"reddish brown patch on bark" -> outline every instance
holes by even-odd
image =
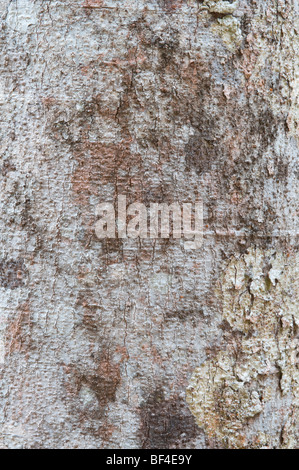
[[[90,290],[84,291],[79,293],[76,302],[76,308],[82,311],[83,310],[82,326],[89,334],[93,335],[97,335],[100,330],[106,326],[102,322],[100,317],[98,311],[102,306],[94,302],[89,301],[93,298],[93,294]],[[79,279],[84,278],[83,274]],[[84,272],[87,273],[87,271]]]
[[[6,331],[6,347],[8,356],[14,352],[19,352],[28,353],[31,345],[31,333],[32,325],[30,317],[30,311],[28,301],[19,307],[19,312],[16,318],[12,322],[8,324]]]
[[[104,184],[113,183],[117,191],[129,195],[131,186],[134,194],[134,200],[138,198],[138,193],[141,194],[141,186],[142,173],[140,169],[141,164],[140,155],[132,153],[130,147],[131,142],[130,139],[125,139],[119,144],[106,144],[89,142],[82,144],[75,154],[78,162],[78,166],[73,176],[73,188],[81,204],[85,205],[88,204],[88,198],[92,195],[98,195],[99,185]]]
[[[103,412],[104,407],[110,402],[114,402],[115,400],[116,391],[121,381],[120,368],[120,363],[114,362],[111,358],[108,352],[104,352],[98,364],[93,371],[83,371],[79,370],[74,366],[65,366],[65,372],[67,376],[65,383],[65,387],[69,395],[76,397],[84,385],[91,389],[94,393],[100,406],[100,413]]]
[[[84,8],[99,8],[103,6],[103,1],[101,0],[85,0],[83,5],[81,6]]]
[[[96,376],[92,379],[90,383],[92,388],[96,394],[98,400],[101,404],[105,405],[109,402],[115,401],[115,396],[117,388],[120,382],[120,368],[119,364],[114,363],[110,361],[108,355],[100,362],[97,372]]]
[[[162,0],[163,8],[168,11],[175,10],[179,8],[183,5],[184,1],[185,0]]]
[[[113,443],[112,436],[113,438],[113,433],[119,429],[115,426],[107,423],[99,428],[97,433],[101,439],[101,440],[105,442],[105,444]]]
[[[49,97],[44,97],[42,100],[43,105],[47,108],[49,108],[54,105],[55,105],[57,101],[55,97],[51,96],[47,96]]]

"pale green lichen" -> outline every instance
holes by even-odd
[[[238,0],[232,3],[228,1],[216,0],[208,0],[204,2],[204,5],[207,6],[208,10],[212,13],[227,14],[232,14],[236,9],[238,5]]]
[[[240,27],[240,19],[236,18],[231,15],[228,15],[223,18],[219,18],[215,24],[210,28],[214,33],[220,36],[222,40],[229,50],[235,51],[242,41],[242,33]]]
[[[194,371],[187,392],[187,402],[200,427],[204,428],[208,436],[219,441],[224,445],[234,448],[251,446],[256,447],[279,446],[283,448],[293,448],[297,446],[298,430],[295,425],[298,419],[299,383],[297,355],[298,351],[299,299],[299,254],[287,256],[283,253],[279,253],[252,248],[246,255],[231,260],[221,280],[221,296],[223,304],[223,320],[230,330],[227,343],[213,359],[205,362]],[[271,402],[276,404],[281,399],[281,409],[276,412],[285,415],[285,426],[275,432],[269,424],[269,436],[266,432],[262,439],[249,428],[248,420],[264,413],[267,406]],[[270,416],[270,423],[276,416]],[[273,387],[273,379],[277,385]]]

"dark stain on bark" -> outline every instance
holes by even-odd
[[[186,0],[159,0],[159,3],[163,9],[167,12],[170,12],[177,9],[183,5],[185,2],[186,4]]]
[[[24,263],[24,259],[9,260],[5,260],[3,258],[0,262],[0,286],[6,288],[11,289],[15,289],[21,287],[25,285],[25,280],[27,276],[27,270]]]
[[[100,365],[98,369],[95,374],[83,374],[81,378],[81,384],[86,383],[94,392],[96,396],[100,406],[106,406],[108,402],[114,402],[117,388],[120,382],[120,373],[118,364],[114,364],[106,360],[100,363]]]
[[[166,399],[162,389],[157,388],[147,399],[141,407],[141,420],[142,424],[141,429],[141,446],[145,449],[161,449],[176,448],[192,446],[192,441],[199,435],[199,431],[192,415],[185,403],[183,399],[177,396],[171,399]]]
[[[8,160],[4,161],[2,166],[0,170],[0,173],[5,177],[10,172],[16,171],[16,167],[9,161]]]
[[[80,413],[83,417],[97,419],[102,417],[108,404],[115,401],[116,396],[116,392],[121,380],[120,368],[120,364],[113,361],[110,357],[108,353],[104,353],[97,364],[90,370],[70,365],[71,366],[65,366],[65,375],[64,386],[69,396],[72,400],[72,404],[75,410]],[[94,394],[96,398],[98,406],[82,407],[79,402],[78,398],[81,390],[84,386],[88,387]]]
[[[206,118],[196,131],[194,136],[191,137],[185,148],[186,156],[186,163],[188,167],[194,167],[199,174],[211,170],[214,162],[216,164],[219,154],[219,144],[213,135],[213,131],[215,128],[215,124],[210,118]]]
[[[272,112],[258,97],[254,104],[233,101],[228,104],[223,98],[223,90],[218,86],[207,80],[203,84],[199,79],[199,71],[198,69],[197,83],[192,102],[190,101],[186,107],[181,103],[180,108],[187,115],[195,130],[185,148],[187,168],[193,168],[200,174],[211,170],[213,165],[216,171],[226,174],[238,173],[241,166],[247,172],[251,166],[259,164],[256,160],[260,157],[275,140],[279,126],[279,120],[273,116]],[[217,110],[206,112],[205,107],[209,105],[210,96],[217,97]],[[235,141],[242,153],[242,158],[231,158],[231,152]]]
[[[101,321],[98,312],[101,306],[95,303],[90,301],[90,299],[93,299],[93,292],[89,290],[84,290],[83,292],[79,292],[77,299],[76,298],[75,308],[78,313],[79,320],[78,325],[83,327],[85,332],[92,338],[99,336],[101,330],[104,326]]]
[[[190,307],[185,309],[183,308],[179,309],[169,310],[166,313],[166,319],[178,319],[182,321],[186,321],[190,319],[195,320],[203,316],[203,310],[194,308]]]
[[[172,28],[168,31],[167,37],[154,36],[152,40],[152,45],[158,49],[160,56],[160,63],[159,68],[163,68],[168,66],[173,61],[174,55],[179,48],[178,31]]]
[[[103,256],[105,256],[109,254],[117,253],[121,257],[123,249],[123,240],[118,238],[114,238],[116,239],[105,239],[101,242],[102,244]]]

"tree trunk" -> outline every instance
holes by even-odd
[[[51,0],[0,0],[1,72],[0,76],[1,136],[1,253],[0,257],[1,329],[0,446],[6,448],[298,448],[298,405],[299,391],[298,358],[299,289],[298,260],[298,135],[299,47],[298,0]],[[186,250],[183,239],[167,238],[97,238],[95,231],[97,205],[104,202],[116,204],[119,195],[127,196],[127,203],[192,203],[202,199],[204,212],[203,245],[198,249]]]

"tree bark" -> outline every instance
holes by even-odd
[[[299,387],[298,364],[299,282],[298,269],[298,135],[299,47],[298,0],[113,0],[0,0],[1,29],[0,104],[1,109],[0,334],[2,353],[0,399],[0,448],[298,448],[298,407]],[[139,201],[143,204],[204,201],[204,239],[201,249],[186,250],[181,239],[98,239],[95,233],[96,207],[101,202],[116,203],[118,195],[126,195],[128,204]]]

